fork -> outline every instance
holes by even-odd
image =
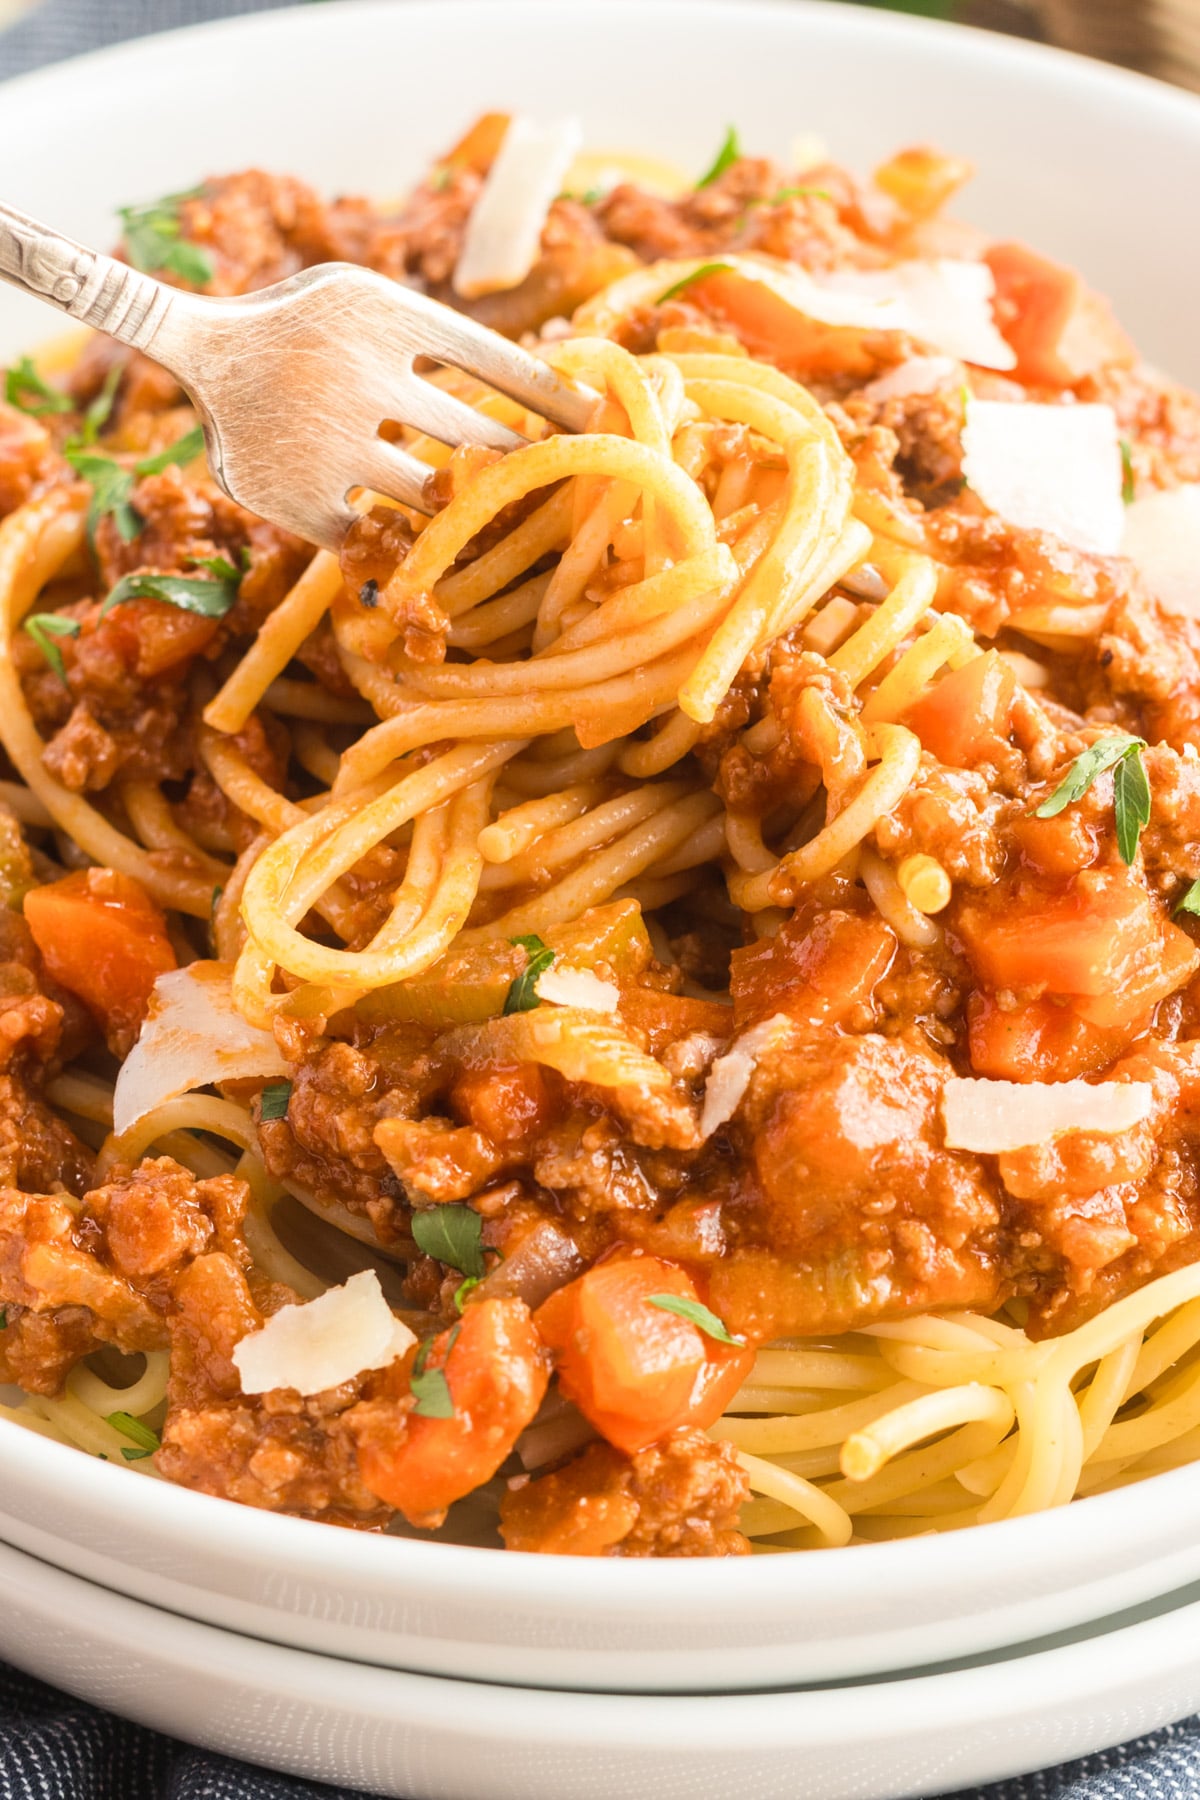
[[[414,367],[417,356],[458,368],[566,430],[585,430],[598,397],[565,381],[533,355],[439,302],[354,264],[325,263],[243,297],[214,298],[183,291],[76,243],[13,208],[0,203],[0,278],[151,357],[175,376],[197,407],[213,475],[232,500],[309,541],[336,551],[356,515],[347,501],[353,488],[368,488],[428,514],[430,467],[380,434],[384,423],[409,426],[447,445],[475,444],[508,452],[528,440],[426,380]]]

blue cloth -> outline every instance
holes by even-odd
[[[0,1800],[355,1800],[349,1792],[257,1769],[173,1741],[99,1711],[0,1664]],[[0,80],[115,41],[208,19],[272,8],[289,0],[46,0],[0,35]],[[1061,1767],[946,1800],[1193,1800],[1200,1795],[1200,1717],[1145,1738]]]

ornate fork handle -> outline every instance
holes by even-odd
[[[26,293],[51,302],[73,318],[147,352],[182,296],[177,291],[107,256],[93,252],[9,206],[0,204],[0,277]]]

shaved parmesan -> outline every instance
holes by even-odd
[[[1118,553],[1125,526],[1121,461],[1115,416],[1109,406],[980,401],[971,399],[963,432],[963,469],[968,484],[991,510],[1019,527],[1049,532],[1085,551],[1107,556]]]
[[[604,980],[589,971],[551,965],[535,982],[535,991],[541,1001],[603,1013],[612,1013],[617,1010],[620,994],[616,984]]]
[[[538,259],[541,235],[551,204],[559,192],[582,141],[579,123],[572,119],[545,126],[518,115],[511,122],[472,211],[452,282],[456,294],[468,299],[516,287],[524,280]]]
[[[415,1334],[389,1309],[374,1269],[354,1274],[343,1286],[332,1288],[309,1302],[283,1307],[266,1321],[262,1329],[241,1339],[231,1354],[245,1394],[254,1394],[287,1388],[306,1396],[332,1389],[364,1372],[388,1366],[416,1342]]]
[[[975,1079],[950,1079],[942,1095],[946,1147],[994,1155],[1044,1143],[1058,1134],[1075,1131],[1111,1134],[1126,1131],[1147,1117],[1153,1104],[1153,1088],[1143,1081],[1091,1083],[1078,1079],[1055,1083],[1020,1083]]]
[[[733,1117],[745,1094],[759,1058],[792,1024],[788,1014],[776,1014],[752,1027],[741,1035],[724,1055],[714,1061],[707,1080],[699,1127],[702,1140],[706,1140],[719,1127]]]
[[[232,966],[224,963],[199,961],[157,977],[139,1038],[121,1068],[115,1086],[113,1104],[114,1130],[118,1137],[167,1100],[217,1082],[287,1075],[287,1066],[271,1033],[248,1024],[235,1009],[230,986]]]
[[[1147,588],[1170,610],[1200,617],[1200,485],[1188,484],[1175,489],[1150,494],[1133,502],[1126,508],[1121,553],[1131,559]]]
[[[919,356],[909,358],[863,388],[859,397],[875,405],[881,405],[891,399],[928,394],[947,386],[957,378],[961,381],[961,372],[953,358],[946,356]]]
[[[1015,367],[1016,355],[995,324],[991,303],[995,288],[991,268],[982,262],[941,258],[907,261],[882,270],[841,271],[827,278],[826,285],[832,292],[895,305],[902,316],[902,328],[917,339],[962,360],[983,368],[1006,370]]]

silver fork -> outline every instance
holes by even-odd
[[[383,422],[406,424],[448,445],[471,443],[509,451],[527,440],[415,373],[418,355],[465,371],[561,427],[578,431],[586,426],[597,396],[565,381],[536,357],[440,303],[354,264],[324,264],[244,297],[212,298],[188,293],[80,245],[10,207],[0,204],[0,278],[148,355],[174,375],[193,400],[203,424],[210,468],[231,499],[312,542],[336,550],[354,517],[346,495],[364,486],[428,513],[429,466],[379,434]]]

